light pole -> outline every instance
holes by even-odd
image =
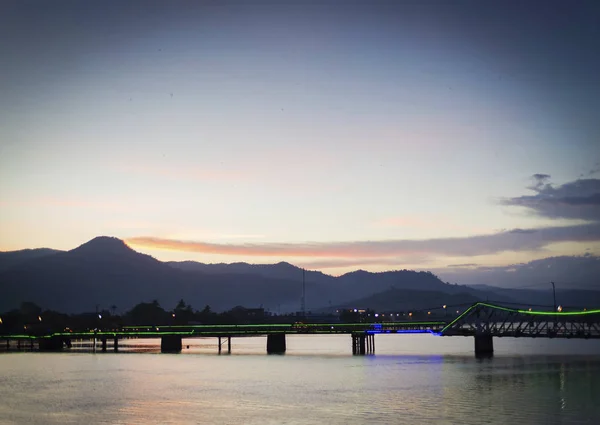
[[[554,306],[553,304],[554,310],[554,323],[553,332],[555,332],[557,327],[557,314],[556,316],[557,309],[556,300],[555,287],[555,283],[553,282],[551,282],[553,289],[553,300]]]

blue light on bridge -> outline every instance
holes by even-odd
[[[375,328],[377,329],[373,330],[367,330],[366,333],[369,334],[391,333],[404,334],[431,334],[436,336],[440,336],[442,334],[429,329],[425,330],[414,329],[408,330],[394,330],[396,331],[388,330],[383,330]]]

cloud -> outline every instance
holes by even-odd
[[[527,187],[531,189],[537,191],[543,188],[547,183],[547,182],[551,177],[550,175],[546,174],[536,174],[532,175],[533,182],[532,186]]]
[[[550,176],[543,174],[536,174],[533,176],[535,183],[528,188],[535,191],[536,195],[521,196],[502,200],[500,204],[511,206],[518,206],[526,208],[536,215],[554,219],[573,219],[600,222],[600,179],[581,179],[557,186],[547,183]]]
[[[598,173],[600,173],[600,162],[596,162],[593,168],[589,171],[587,175],[588,177]]]
[[[382,258],[364,259],[360,258],[354,259],[326,259],[304,262],[298,262],[297,265],[308,269],[322,269],[335,268],[360,267],[372,265],[381,266],[386,266],[394,268],[398,268],[404,265],[420,264],[428,262],[431,257],[406,257],[401,259],[391,258]]]
[[[552,243],[572,241],[600,241],[600,222],[580,225],[531,229],[519,229],[485,235],[449,238],[441,238],[422,240],[394,240],[298,243],[261,243],[223,244],[167,239],[152,237],[136,237],[125,240],[128,244],[151,249],[156,249],[203,253],[210,254],[263,257],[297,257],[362,259],[401,258],[405,256],[473,256],[494,254],[506,251],[527,251],[538,250]]]

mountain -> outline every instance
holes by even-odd
[[[28,249],[16,251],[6,252],[0,252],[0,272],[30,260],[61,252],[57,250],[46,248],[41,248],[37,249]]]
[[[380,292],[337,306],[331,310],[340,309],[367,308],[373,309],[379,312],[399,312],[413,310],[429,310],[438,309],[444,305],[450,306],[463,305],[469,305],[482,300],[468,293],[460,293],[452,294],[436,291],[414,290],[402,290],[394,288]]]
[[[238,305],[255,306],[263,305],[274,309],[280,304],[289,303],[299,299],[299,287],[260,276],[234,275],[213,275],[200,272],[188,272],[176,269],[147,255],[136,252],[119,239],[106,237],[98,237],[72,250],[36,258],[16,265],[0,273],[0,311],[16,307],[23,301],[32,301],[45,308],[68,312],[93,311],[97,305],[104,309],[114,304],[122,311],[129,309],[139,302],[157,299],[167,309],[173,308],[181,297],[196,308],[201,308],[207,304],[217,311]]]
[[[274,264],[251,264],[243,262],[231,263],[223,263],[209,264],[192,261],[183,261],[181,262],[168,262],[169,265],[175,268],[188,271],[200,271],[213,274],[254,274],[275,279],[280,279],[292,281],[301,282],[303,278],[303,269],[286,262],[281,262]],[[318,271],[312,271],[306,270],[304,276],[305,280],[308,281],[321,284],[334,282],[336,278]]]
[[[209,304],[214,311],[221,311],[239,305],[250,307],[261,306],[275,312],[299,311],[303,286],[305,290],[307,310],[312,311],[360,302],[370,309],[383,303],[383,298],[368,298],[382,293],[402,299],[403,305],[419,304],[422,300],[430,305],[455,303],[446,297],[462,302],[477,300],[552,305],[551,292],[508,290],[492,287],[474,287],[445,283],[432,273],[403,270],[375,273],[359,270],[336,277],[315,271],[304,271],[305,284],[303,285],[303,269],[288,263],[262,264],[235,263],[231,264],[206,264],[194,262],[161,262],[150,256],[136,252],[119,239],[108,237],[97,237],[70,251],[34,250],[0,253],[0,311],[16,308],[24,301],[32,301],[44,308],[68,312],[94,311],[96,304],[105,309],[115,304],[118,311],[126,311],[138,303],[158,300],[165,309],[172,309],[181,298],[198,310]],[[600,291],[557,291],[557,297],[562,305],[600,305]]]
[[[338,277],[331,276],[317,271],[305,271],[304,279],[306,283],[307,305],[312,309],[318,309],[336,304],[348,302],[390,289],[425,291],[435,291],[448,294],[467,294],[473,299],[493,299],[497,301],[508,302],[515,301],[507,294],[499,294],[490,291],[442,282],[438,277],[429,272],[419,272],[404,270],[373,273],[362,270],[357,270]],[[301,268],[285,262],[274,264],[250,264],[246,263],[218,264],[208,264],[191,261],[166,263],[177,269],[189,271],[198,271],[217,274],[228,274],[232,277],[236,275],[256,275],[276,279],[281,282],[295,282],[300,285],[303,278],[303,272]]]

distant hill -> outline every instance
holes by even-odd
[[[30,260],[61,252],[57,250],[46,248],[39,248],[37,249],[28,249],[16,251],[6,252],[0,252],[0,272],[6,270]]]
[[[183,261],[181,262],[166,262],[171,266],[178,269],[189,271],[199,271],[212,274],[255,274],[270,278],[287,280],[301,282],[303,278],[303,269],[286,262],[281,262],[274,264],[250,264],[245,262],[208,264],[194,261]],[[318,271],[305,270],[305,277],[306,281],[318,283],[332,283],[336,278]]]
[[[361,270],[353,271],[338,277],[331,276],[318,271],[311,271],[307,270],[304,277],[307,283],[307,292],[313,306],[315,297],[319,299],[348,301],[393,288],[406,290],[410,289],[430,291],[438,291],[451,294],[462,293],[469,293],[484,299],[489,296],[486,291],[464,286],[451,284],[442,282],[438,277],[429,272],[418,272],[407,270],[391,271],[374,273]],[[215,264],[208,264],[191,261],[183,262],[168,262],[170,266],[182,270],[219,274],[248,274],[255,275],[288,281],[302,282],[303,273],[301,268],[285,262],[274,264],[223,263]],[[497,295],[498,298],[508,301],[512,300],[508,295]]]
[[[437,291],[404,290],[396,289],[388,289],[388,290],[336,306],[335,309],[341,308],[345,309],[362,308],[368,308],[373,309],[379,312],[397,312],[415,310],[438,309],[444,305],[451,306],[466,304],[471,304],[483,300],[468,293],[462,293],[450,294]]]

